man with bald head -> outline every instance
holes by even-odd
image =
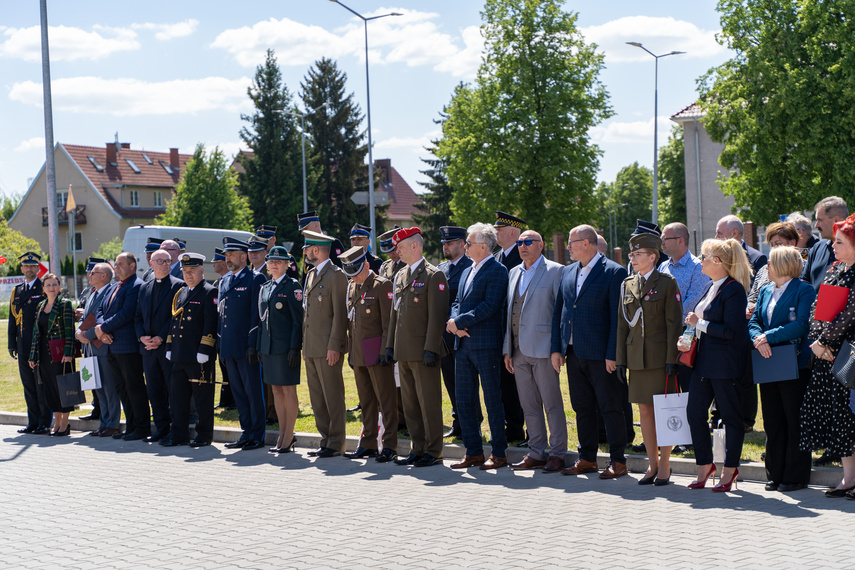
[[[616,375],[616,340],[621,284],[627,276],[627,270],[597,252],[597,232],[590,225],[581,225],[571,229],[567,248],[574,263],[562,269],[562,276],[553,314],[551,337],[551,361],[556,372],[566,362],[571,403],[576,415],[579,443],[579,458],[573,466],[563,470],[562,474],[571,475],[597,472],[598,424],[596,409],[598,404],[601,411],[609,444],[610,463],[599,477],[605,479],[612,479],[627,474],[624,451],[627,441],[623,409],[625,389]]]
[[[740,242],[753,268],[752,281],[752,285],[757,271],[767,263],[767,256],[756,249],[747,245],[744,240],[744,226],[742,221],[735,215],[726,215],[717,222],[715,238],[723,240],[729,239],[733,239]]]

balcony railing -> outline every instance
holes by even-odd
[[[86,224],[85,205],[77,205],[75,211],[75,225]],[[63,209],[58,212],[58,219],[59,225],[67,225],[69,222],[69,214],[70,213]],[[42,225],[47,226],[49,222],[48,209],[47,207],[42,207]]]

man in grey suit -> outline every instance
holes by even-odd
[[[529,435],[529,453],[519,462],[510,466],[514,470],[540,469],[545,473],[558,473],[564,468],[567,443],[567,427],[558,373],[552,365],[550,353],[551,331],[556,297],[561,283],[562,266],[542,256],[544,245],[541,235],[531,229],[520,234],[517,244],[522,263],[510,270],[507,300],[507,315],[503,349],[505,368],[514,376]],[[550,454],[546,456],[547,422],[549,426],[549,438]]]

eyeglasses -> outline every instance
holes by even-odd
[[[716,260],[718,256],[714,256],[709,254],[702,254],[698,257],[700,261],[709,260]]]
[[[152,259],[151,262],[152,264],[161,265],[171,265],[171,260],[156,259]]]
[[[585,238],[580,238],[582,239],[573,240],[569,240],[568,242],[568,246],[569,248],[571,244],[577,242],[584,241],[587,239]]]
[[[672,237],[662,238],[661,241],[664,242],[671,240],[676,240],[681,238],[678,236],[676,237]]]
[[[180,248],[161,248],[162,250],[167,251],[180,251]]]
[[[516,241],[516,246],[520,247],[524,245],[526,246],[530,246],[534,243],[540,242],[541,240],[533,239],[530,238],[526,239],[521,239]]]
[[[469,242],[467,239],[464,243],[464,247],[470,247],[473,245],[484,245],[479,242]]]

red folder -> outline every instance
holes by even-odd
[[[821,284],[818,294],[816,308],[814,318],[820,321],[830,322],[845,308],[850,292],[850,288],[825,284]]]

